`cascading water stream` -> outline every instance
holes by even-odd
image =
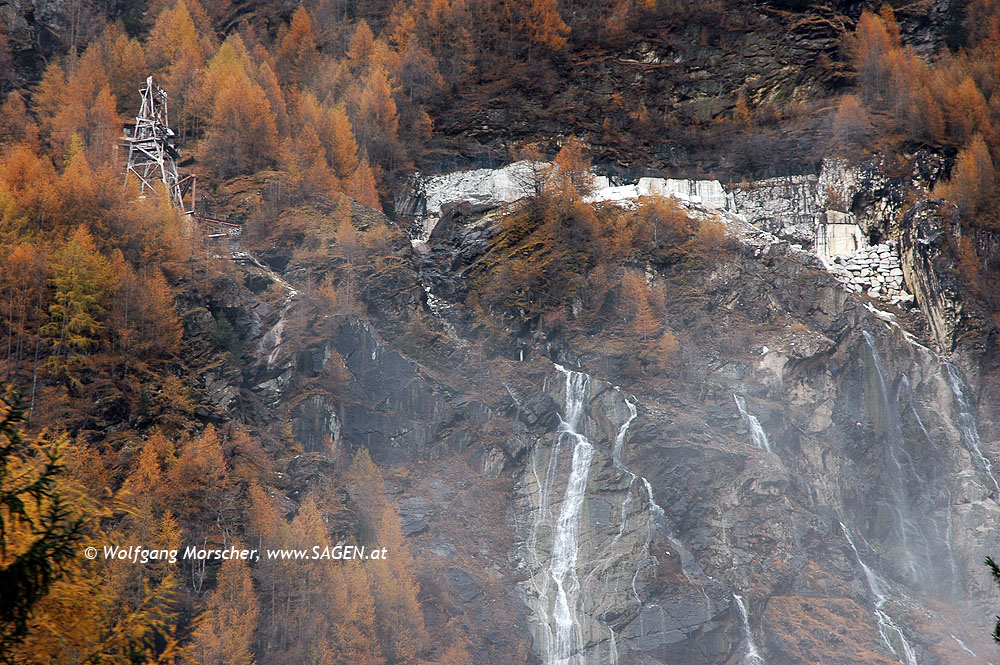
[[[896,396],[897,403],[902,403],[905,394],[905,398],[911,412],[927,444],[933,445],[934,441],[927,429],[913,402],[912,393],[912,387],[908,376],[904,372],[900,377],[900,381]]]
[[[848,528],[841,521],[840,526],[863,572],[874,606],[874,613],[877,619],[880,636],[890,651],[906,665],[917,665],[917,661],[913,650],[902,631],[882,609],[887,599],[884,581],[864,562]],[[892,642],[889,636],[890,631],[896,634],[899,644],[899,650]]]
[[[435,294],[434,294],[430,285],[424,286],[426,302],[433,317],[440,323],[446,334],[459,348],[467,348],[468,344],[457,332],[454,325],[448,320],[447,311],[453,307]]]
[[[740,613],[743,627],[745,647],[746,652],[740,661],[740,665],[766,665],[766,661],[762,657],[754,640],[752,631],[749,622],[748,614],[742,596],[734,593],[733,597]]]
[[[629,415],[617,431],[612,452],[612,460],[614,467],[629,477],[629,482],[621,509],[621,518],[618,531],[607,547],[603,548],[606,558],[603,565],[594,568],[593,575],[615,560],[618,555],[615,548],[627,532],[633,504],[638,497],[633,493],[637,480],[641,481],[646,493],[645,539],[642,550],[646,555],[638,557],[631,579],[632,596],[640,607],[644,604],[638,589],[638,578],[647,567],[658,563],[651,553],[651,547],[657,534],[665,535],[680,558],[682,571],[690,584],[701,587],[708,580],[707,576],[675,533],[664,511],[656,502],[651,485],[645,477],[639,476],[624,464],[622,455],[628,432],[637,415],[637,410],[633,401],[616,386],[615,391],[621,394]],[[617,663],[619,656],[617,645],[617,638],[611,625],[604,623],[610,634],[609,645],[609,655],[611,663]]]
[[[917,579],[916,561],[911,543],[923,543],[926,549],[928,539],[922,532],[913,517],[910,505],[906,495],[907,470],[913,470],[913,463],[904,449],[899,413],[889,397],[888,387],[880,356],[875,346],[873,336],[867,330],[862,333],[871,357],[878,388],[879,412],[877,416],[884,437],[889,458],[896,472],[889,487],[892,503],[892,512],[896,519],[899,536],[903,546],[906,563],[911,575]],[[929,552],[925,552],[928,565],[930,563]]]
[[[615,467],[627,473],[634,478],[636,476],[624,466],[621,460],[621,456],[627,434],[632,423],[636,419],[637,415],[636,405],[623,394],[623,398],[629,412],[629,416],[619,429],[615,439],[613,450],[613,463]],[[619,392],[621,391],[616,387]]]
[[[650,517],[647,521],[647,534],[645,548],[648,553],[656,529],[661,530],[677,552],[681,559],[682,571],[690,584],[700,586],[708,577],[675,533],[663,509],[656,502],[651,485],[645,477],[639,477],[623,464],[621,457],[626,435],[631,424],[637,416],[636,406],[626,396],[625,400],[630,416],[618,431],[613,451],[613,462],[616,467],[631,477],[628,493],[622,507],[622,520],[618,535],[615,540],[619,539],[625,530],[627,518],[627,509],[632,500],[632,488],[637,478],[641,480],[646,491]],[[639,599],[634,587],[635,580],[642,568],[638,568],[633,578],[633,594]]]
[[[986,661],[980,656],[968,647],[963,641],[955,635],[950,633],[950,635],[954,641],[958,644],[963,651],[974,657],[980,661],[985,662],[989,665],[995,665],[990,661]]]
[[[650,483],[643,476],[642,481],[646,490],[651,514],[654,519],[653,524],[658,525],[679,555],[681,560],[682,571],[689,583],[696,586],[702,586],[710,579],[673,530],[662,508],[656,503]],[[649,531],[647,541],[647,549],[653,531]]]
[[[942,529],[939,521],[933,521],[934,535],[944,546],[946,550],[951,574],[948,589],[956,597],[960,593],[959,584],[959,573],[956,561],[952,542],[953,538],[953,523],[951,510],[946,511],[947,520],[942,533]],[[901,373],[895,399],[897,405],[906,405],[922,435],[926,444],[933,448],[935,444],[922,419],[913,400],[913,393],[909,378],[906,373]],[[944,587],[936,586],[941,580],[935,579],[935,588],[941,591]],[[951,506],[951,492],[948,491],[949,499],[946,505]],[[928,557],[930,552],[928,547]]]
[[[616,596],[622,588],[619,583],[629,584],[629,579],[616,572],[622,564],[633,565],[630,588],[636,604],[643,606],[639,581],[644,572],[658,563],[651,553],[656,537],[666,536],[679,556],[683,573],[692,585],[701,586],[709,579],[688,550],[674,533],[663,509],[656,503],[650,483],[627,467],[622,458],[629,431],[638,414],[635,403],[617,387],[628,414],[616,433],[611,452],[612,465],[628,478],[617,534],[585,563],[580,560],[581,517],[586,498],[587,480],[596,450],[586,433],[586,409],[592,393],[590,376],[555,364],[565,381],[565,396],[558,434],[550,450],[543,477],[538,451],[533,453],[530,466],[538,489],[535,517],[527,542],[530,559],[542,573],[533,579],[540,630],[539,641],[542,660],[547,665],[585,665],[588,660],[584,650],[594,643],[593,620],[598,620],[606,631],[607,658],[614,664],[619,660],[618,636],[597,607],[582,608],[606,592]],[[571,444],[573,452],[561,504],[556,493],[566,462],[563,451]],[[540,549],[546,528],[551,535],[551,551],[548,555]],[[632,541],[637,529],[644,529],[644,540]],[[585,577],[577,577],[582,564],[590,570]],[[605,588],[594,587],[592,582],[603,577]],[[635,491],[640,480],[646,497]],[[623,551],[621,542],[626,540],[630,543]],[[609,588],[610,579],[615,580],[613,589]]]
[[[748,411],[745,398],[740,395],[734,393],[733,397],[741,417],[746,424],[751,436],[754,445],[766,451],[771,452],[771,449],[767,435],[758,418]]]
[[[619,470],[627,474],[630,478],[626,496],[622,505],[619,532],[612,541],[611,548],[619,541],[624,534],[627,526],[628,514],[632,501],[633,489],[637,476],[622,463],[621,456],[627,434],[631,424],[637,416],[637,410],[635,404],[623,395],[624,400],[629,412],[629,417],[620,427],[615,439],[612,456],[613,465]]]
[[[550,455],[545,484],[540,482],[541,502],[539,509],[540,520],[548,513],[549,490],[552,486],[558,463],[558,453],[564,439],[574,444],[570,473],[567,480],[559,515],[552,532],[552,548],[542,583],[537,585],[539,617],[543,624],[543,652],[546,665],[584,665],[582,631],[577,613],[580,584],[577,574],[580,520],[590,466],[594,456],[594,447],[581,431],[581,418],[590,390],[590,377],[583,373],[571,371],[557,364],[556,369],[565,376],[565,405],[556,444]],[[532,536],[532,548],[537,547],[537,527]]]
[[[950,635],[966,653],[978,658],[977,654],[967,647],[965,643],[959,638],[953,634]]]
[[[944,366],[946,375],[954,397],[959,410],[958,423],[962,439],[967,448],[982,466],[997,492],[996,496],[1000,497],[1000,485],[994,475],[992,464],[984,455],[981,450],[981,442],[976,421],[966,385],[958,369],[951,363],[945,361]]]

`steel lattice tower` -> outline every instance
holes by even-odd
[[[186,209],[183,199],[185,193],[195,185],[191,177],[179,179],[176,162],[180,155],[174,145],[175,132],[168,127],[167,93],[153,82],[153,77],[148,76],[145,87],[141,90],[141,105],[133,133],[125,139],[129,147],[128,161],[126,169],[126,181],[130,172],[140,180],[140,196],[148,189],[152,191],[157,180],[165,185],[172,204],[187,213],[193,213],[194,203],[193,196],[190,210]]]

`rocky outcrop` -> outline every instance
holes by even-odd
[[[340,325],[335,334],[334,343],[352,377],[353,388],[340,403],[341,435],[351,453],[365,446],[376,461],[393,463],[412,462],[421,459],[438,459],[447,455],[465,453],[479,437],[479,432],[492,418],[491,408],[464,394],[448,394],[422,374],[419,367],[382,341],[367,323],[353,319]]]
[[[396,198],[395,210],[398,216],[417,219],[422,229],[418,235],[426,239],[437,220],[441,217],[444,206],[464,201],[476,205],[493,207],[529,196],[539,190],[552,168],[551,163],[520,161],[495,169],[477,169],[438,175],[423,176],[419,173],[414,174]]]
[[[314,394],[302,401],[293,412],[292,421],[292,434],[296,441],[301,444],[303,449],[308,452],[324,452],[331,455],[335,453],[340,442],[342,425],[337,415],[336,406],[323,394]]]
[[[428,176],[414,174],[396,198],[396,214],[413,221],[412,235],[422,243],[451,233],[456,217],[468,217],[471,211],[482,212],[538,194],[556,169],[555,163],[520,161],[495,169],[478,169]],[[734,211],[737,207],[734,195],[726,190],[719,181],[644,177],[628,180],[600,175],[590,176],[591,191],[585,200],[592,203],[610,201],[629,201],[648,196],[672,197],[680,201],[716,210]]]
[[[824,160],[820,173],[739,183],[728,191],[717,181],[672,179],[644,177],[631,182],[607,176],[592,175],[592,190],[585,200],[591,203],[610,203],[627,206],[644,196],[667,196],[690,208],[720,213],[735,213],[755,227],[802,248],[811,249],[848,288],[894,304],[906,304],[912,299],[903,286],[903,273],[895,247],[900,230],[897,217],[908,194],[932,181],[937,175],[935,158],[923,154],[915,156],[913,178],[888,177],[883,158],[873,157],[856,166],[839,159]],[[520,162],[498,169],[481,169],[429,177],[414,176],[400,210],[413,216],[416,242],[422,252],[429,255],[440,242],[468,247],[456,237],[462,233],[481,233],[482,224],[475,221],[482,212],[530,195],[531,187],[512,187],[513,182],[527,183],[530,171],[543,180],[555,168],[553,164]],[[436,311],[443,309],[436,295],[428,295],[428,303]]]
[[[908,288],[915,295],[917,303],[924,315],[938,347],[944,353],[950,353],[955,347],[955,333],[963,318],[963,302],[961,296],[961,280],[958,274],[958,262],[947,236],[949,227],[947,219],[957,219],[957,211],[954,206],[940,200],[926,200],[916,204],[907,213],[901,225],[900,250],[903,274]]]
[[[816,226],[822,213],[822,206],[817,186],[817,177],[812,175],[767,179],[737,185],[733,191],[737,211],[753,225],[777,236],[806,247],[812,246]]]
[[[626,442],[631,446],[630,427],[637,416],[634,402],[619,389],[578,372],[563,370],[546,384],[562,423],[558,431],[541,436],[533,448],[530,460],[519,476],[517,509],[518,565],[529,577],[519,586],[527,604],[535,609],[531,628],[536,651],[544,662],[558,662],[572,656],[588,663],[617,662],[628,654],[625,663],[639,653],[665,660],[722,662],[739,638],[733,623],[732,597],[722,584],[707,576],[677,536],[669,517],[656,502],[651,482],[632,471],[624,462]]]

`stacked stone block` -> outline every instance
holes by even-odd
[[[895,241],[868,247],[850,255],[834,257],[832,265],[835,273],[853,292],[863,292],[870,296],[886,300],[895,304],[902,304],[912,301],[913,296],[905,291],[902,268]]]

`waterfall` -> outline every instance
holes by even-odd
[[[953,522],[951,509],[945,509],[947,521],[942,533],[942,529],[938,521],[932,520],[931,526],[933,526],[936,539],[941,542],[946,550],[951,574],[950,585],[946,588],[957,598],[960,592],[959,583],[959,573],[952,544],[953,536]],[[912,388],[908,375],[901,373],[896,393],[896,405],[905,405],[909,410],[927,445],[933,448],[936,444],[927,429],[914,403]],[[935,577],[932,583],[933,588],[937,590],[943,590],[939,579]],[[951,507],[952,499],[950,489],[948,493],[949,499],[945,507]],[[930,549],[928,545],[926,554],[930,557]]]
[[[427,305],[432,315],[442,326],[447,336],[460,348],[467,348],[468,344],[457,332],[454,325],[447,319],[447,312],[454,307],[434,294],[430,285],[425,285],[424,289]]]
[[[964,651],[970,655],[978,659],[979,661],[987,663],[987,665],[994,665],[993,663],[984,659],[973,651],[959,638],[953,634],[949,633],[952,638],[960,647]]]
[[[950,635],[966,653],[978,658],[977,654],[967,647],[965,643],[959,638],[953,634]]]
[[[863,560],[847,527],[841,521],[840,526],[863,572],[865,580],[874,604],[874,613],[877,619],[880,636],[890,651],[906,665],[917,665],[917,661],[912,648],[902,631],[885,612],[882,608],[887,600],[885,583]],[[889,636],[889,632],[895,633],[899,642],[899,651],[893,644]],[[903,653],[900,657],[900,649]]]
[[[896,399],[897,403],[902,403],[904,391],[906,395],[906,401],[913,416],[927,444],[934,446],[934,441],[927,429],[913,402],[912,389],[908,376],[904,373],[900,377],[900,383],[896,395]]]
[[[656,503],[651,486],[647,479],[642,477],[642,481],[646,490],[651,514],[656,519],[651,525],[658,525],[662,530],[680,557],[681,561],[682,572],[689,583],[696,586],[702,586],[709,578],[690,552],[676,534],[673,529],[662,508]],[[647,550],[650,543],[651,531],[647,536]]]
[[[531,531],[526,542],[529,560],[538,573],[531,578],[536,596],[533,602],[539,628],[536,640],[544,665],[585,665],[595,659],[612,663],[620,661],[622,644],[611,623],[619,614],[606,614],[593,602],[606,593],[622,602],[621,592],[629,593],[640,610],[644,605],[642,586],[646,573],[660,563],[652,552],[657,539],[665,536],[676,550],[683,573],[691,584],[700,588],[710,579],[676,535],[663,509],[657,504],[650,481],[632,471],[623,460],[624,447],[638,412],[635,401],[615,386],[615,412],[625,416],[618,427],[609,451],[613,468],[621,474],[624,491],[618,527],[606,542],[581,542],[582,516],[586,499],[587,478],[597,450],[588,436],[587,408],[594,392],[589,375],[554,365],[564,379],[564,402],[558,432],[545,463],[542,448],[534,450],[529,467],[537,487],[537,498]],[[551,552],[545,553],[545,532],[551,533]],[[594,649],[599,641],[603,643],[600,657]],[[562,478],[567,479],[559,501]],[[617,396],[628,411],[623,414]],[[572,447],[572,460],[565,459]]]
[[[981,450],[981,442],[972,406],[968,396],[967,387],[957,367],[950,363],[945,361],[944,366],[948,381],[959,410],[958,423],[963,442],[981,465],[994,486],[998,497],[1000,497],[1000,485],[994,475],[992,464],[983,454]]]
[[[609,547],[611,551],[624,534],[627,526],[628,516],[632,501],[633,489],[637,476],[622,463],[621,456],[627,434],[631,424],[637,416],[636,405],[623,394],[623,398],[629,411],[629,417],[621,426],[616,436],[613,449],[612,459],[614,467],[630,476],[626,497],[622,504],[619,531],[613,539]],[[617,386],[616,391],[621,392]]]
[[[933,569],[929,547],[929,540],[914,520],[907,494],[908,481],[906,471],[909,470],[919,484],[920,478],[914,471],[913,462],[904,449],[899,411],[889,398],[888,386],[880,357],[876,349],[873,336],[867,330],[862,332],[870,356],[877,381],[878,399],[878,412],[870,414],[876,419],[876,431],[883,436],[886,444],[885,448],[895,472],[889,488],[892,512],[896,519],[899,536],[905,551],[907,566],[911,575],[914,579],[918,578],[914,553],[911,543],[923,543],[925,559],[929,569]]]
[[[632,423],[637,418],[637,410],[635,404],[625,396],[623,395],[624,400],[629,412],[629,417],[620,427],[615,439],[613,450],[613,462],[615,467],[626,472],[634,479],[635,475],[632,472],[625,468],[621,460],[621,455],[627,433]]]
[[[542,504],[539,509],[539,519],[543,519],[548,509],[548,495],[558,462],[558,453],[564,438],[573,444],[571,468],[566,484],[561,509],[553,530],[552,547],[544,581],[539,587],[539,616],[544,625],[543,651],[546,665],[585,665],[581,653],[583,645],[582,631],[577,613],[580,584],[577,574],[580,520],[590,466],[594,456],[594,447],[582,432],[581,419],[590,390],[590,376],[555,366],[565,377],[565,405],[556,444],[550,457],[545,484],[539,489],[542,493]],[[550,597],[551,589],[549,582],[554,585],[555,597]]]
[[[749,624],[748,614],[742,596],[734,593],[733,596],[741,616],[743,628],[746,653],[740,661],[740,665],[766,665],[766,661],[762,657],[754,640],[751,628]]]
[[[564,402],[558,432],[545,460],[544,449],[536,447],[528,464],[537,489],[533,520],[526,544],[529,564],[538,572],[531,577],[535,596],[532,603],[538,622],[536,641],[544,665],[584,665],[596,659],[617,664],[622,644],[611,623],[623,615],[606,613],[594,601],[606,593],[622,602],[621,592],[629,592],[640,610],[644,605],[641,584],[646,573],[660,563],[652,552],[657,539],[665,536],[676,552],[684,575],[691,584],[701,589],[710,579],[675,533],[663,509],[656,502],[650,482],[627,467],[622,457],[630,429],[639,414],[634,400],[615,387],[627,411],[609,447],[612,465],[620,474],[624,490],[618,527],[606,542],[581,541],[582,518],[586,499],[588,477],[597,449],[589,437],[588,406],[594,393],[589,375],[554,364],[564,379]],[[551,550],[545,553],[546,533],[551,534]],[[616,397],[615,413],[623,415]],[[601,656],[594,650],[601,641]],[[565,458],[572,448],[571,461]]]
[[[741,417],[746,424],[750,433],[753,443],[757,447],[769,452],[771,452],[771,448],[766,433],[757,417],[750,413],[747,407],[745,399],[741,396],[734,393],[733,396]]]

